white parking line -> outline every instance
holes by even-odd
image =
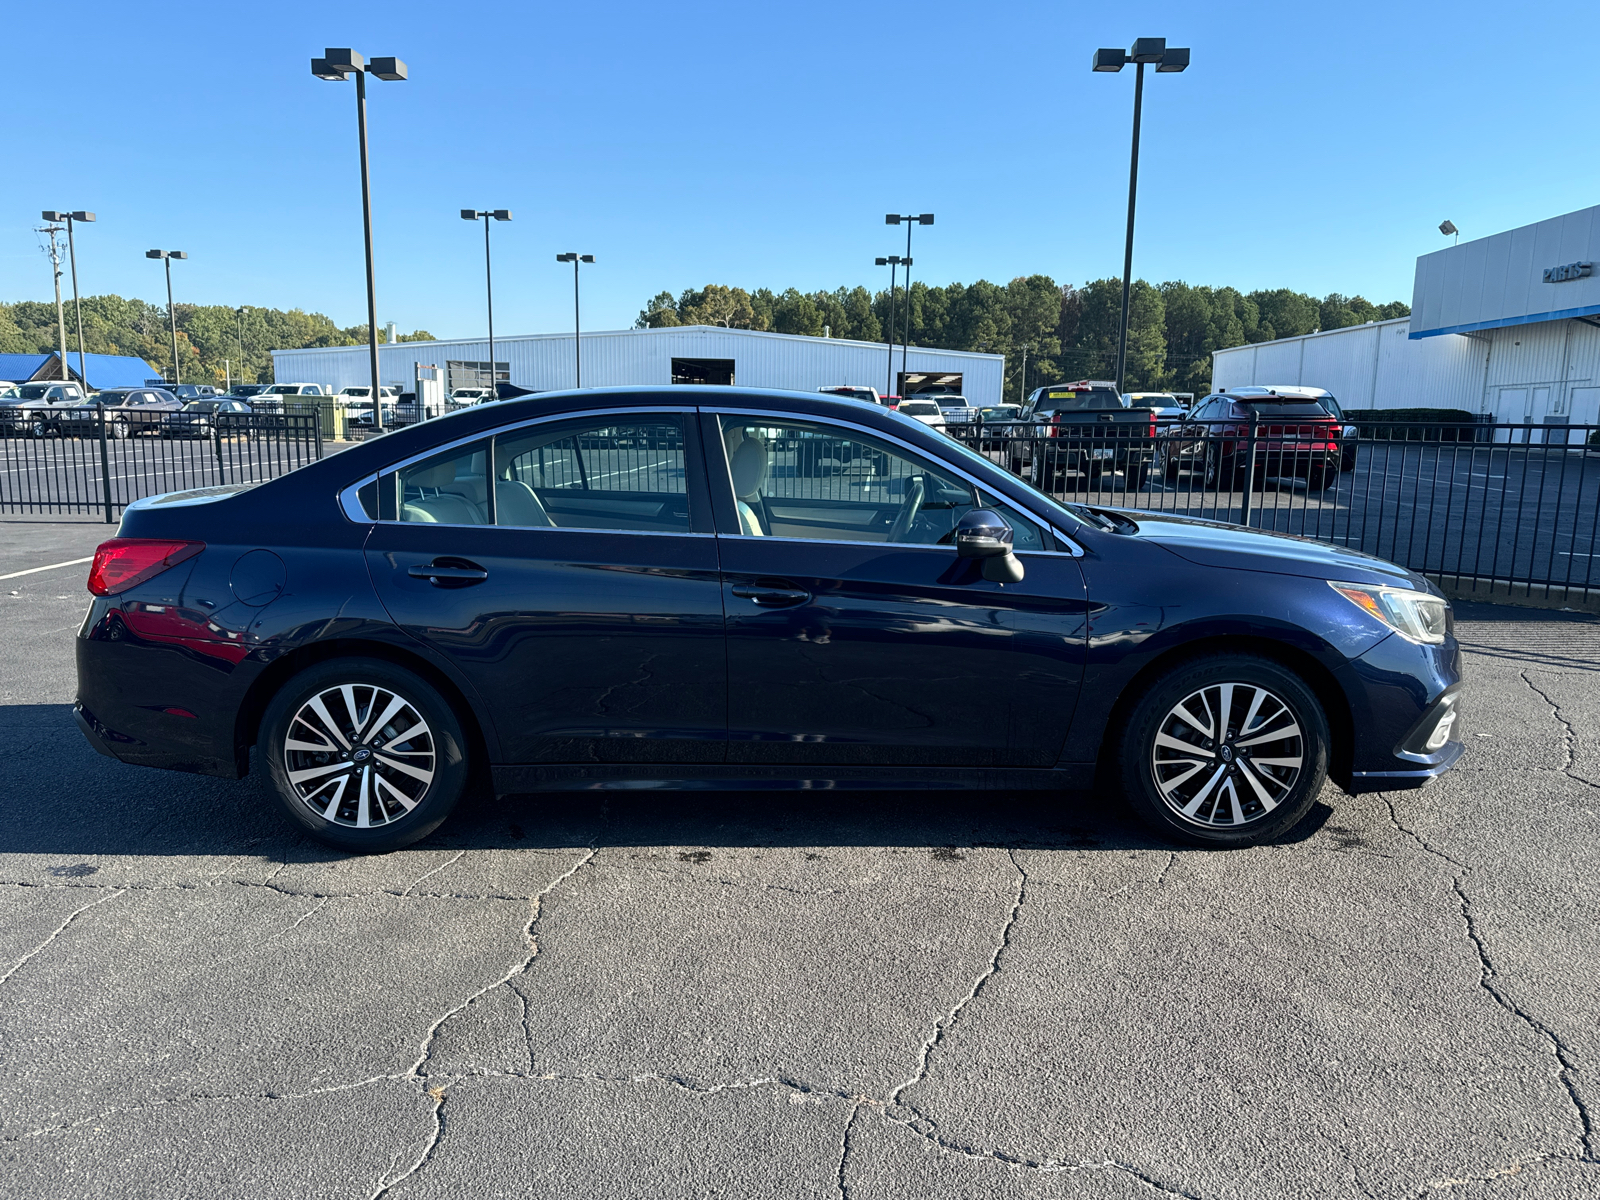
[[[0,581],[12,579],[28,575],[91,562],[94,556],[89,556],[50,565],[37,567],[2,575],[0,575]]]

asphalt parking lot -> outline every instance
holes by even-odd
[[[258,786],[140,770],[96,756],[72,726],[72,636],[85,607],[84,566],[15,574],[90,554],[105,525],[1,520],[0,541],[0,1010],[0,1195],[46,1197],[946,1197],[1594,1197],[1600,1181],[1600,622],[1582,615],[1469,605],[1458,613],[1471,687],[1463,765],[1426,791],[1350,798],[1334,790],[1284,845],[1224,853],[1169,847],[1098,796],[618,793],[469,800],[441,833],[412,849],[376,858],[343,859],[289,833]]]

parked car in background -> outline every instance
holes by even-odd
[[[832,396],[843,399],[852,399],[874,404],[880,404],[884,402],[874,387],[859,385],[831,385],[817,388],[818,393]]]
[[[151,382],[148,386],[164,391],[182,401],[187,401],[221,395],[221,390],[209,384],[178,384],[162,382]]]
[[[1133,392],[1121,394],[1124,403],[1130,407],[1139,408],[1148,408],[1155,412],[1158,425],[1166,424],[1181,420],[1188,414],[1188,409],[1175,394],[1164,392]]]
[[[978,411],[965,396],[958,393],[919,393],[919,395],[933,399],[939,406],[947,424],[966,424],[976,421]]]
[[[925,398],[918,396],[901,399],[895,410],[899,413],[922,423],[943,431],[946,425],[946,419],[943,411],[936,399],[929,397]]]
[[[724,785],[991,788],[1002,805],[1017,788],[1077,793],[1097,822],[1118,792],[1160,835],[1221,849],[1282,840],[1338,785],[1350,794],[1418,788],[1460,759],[1461,657],[1449,603],[1425,577],[1349,548],[1168,514],[1055,502],[956,441],[878,407],[808,393],[682,386],[556,393],[468,409],[352,448],[267,482],[146,497],[129,505],[87,574],[92,603],[76,631],[76,723],[94,749],[121,762],[263,783],[217,795],[247,823],[266,801],[300,833],[352,853],[390,852],[430,834],[477,779],[491,798],[542,788],[672,788],[715,777]],[[824,482],[791,474],[775,444],[853,444],[861,471]],[[653,808],[670,816],[673,791],[658,790]],[[640,443],[680,447],[639,456]]]
[[[229,398],[249,401],[265,392],[270,385],[256,384],[235,384],[224,394]]]
[[[978,449],[983,450],[1002,450],[1006,448],[1010,440],[1022,430],[1016,423],[1020,420],[1022,408],[1020,404],[1005,403],[978,408],[975,420],[981,426],[996,426],[992,431],[978,430]]]
[[[1156,420],[1153,409],[1128,407],[1113,382],[1084,380],[1035,389],[1026,402],[1021,417],[1030,424],[1029,437],[1014,440],[1009,447],[1010,468],[1046,491],[1054,488],[1066,473],[1077,473],[1092,481],[1109,472],[1122,472],[1125,490],[1137,489],[1145,484],[1154,450]]]
[[[370,385],[350,385],[340,389],[337,393],[337,397],[349,400],[366,400],[370,401],[371,389]],[[399,388],[387,385],[380,385],[379,393],[381,399],[387,400],[397,398],[399,394]]]
[[[183,406],[182,410],[163,421],[162,435],[171,438],[208,437],[214,432],[221,432],[224,436],[249,435],[254,410],[246,400],[218,397],[191,401]]]
[[[1344,448],[1342,425],[1317,396],[1285,393],[1267,387],[1241,387],[1221,390],[1198,403],[1186,421],[1164,431],[1157,446],[1156,471],[1171,483],[1184,471],[1200,476],[1208,488],[1230,489],[1241,484],[1250,468],[1252,422],[1255,428],[1254,469],[1256,482],[1269,478],[1301,479],[1311,491],[1325,487],[1340,471]]]
[[[332,388],[326,385],[306,383],[269,384],[262,392],[251,398],[253,407],[260,411],[282,412],[295,410],[295,404],[315,404],[315,398],[332,397]]]
[[[183,402],[170,392],[163,389],[144,387],[106,389],[96,394],[92,402],[74,409],[72,415],[72,433],[81,437],[94,431],[96,409],[104,412],[107,436],[120,439],[143,434],[160,435],[168,418],[182,410]]]
[[[1315,401],[1340,423],[1341,460],[1340,471],[1345,472],[1353,471],[1356,463],[1359,428],[1349,423],[1337,399],[1325,389],[1290,385],[1269,385],[1263,390],[1281,396],[1293,396]],[[1241,394],[1249,390],[1244,388],[1231,388],[1226,390],[1230,394]]]
[[[74,382],[29,382],[10,386],[0,398],[0,436],[20,436],[43,437],[57,431],[60,411],[67,407],[85,402],[87,397],[82,387]]]
[[[494,390],[488,387],[459,387],[452,392],[450,398],[451,402],[458,405],[471,405],[496,399],[496,394]]]

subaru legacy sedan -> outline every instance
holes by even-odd
[[[1428,581],[1388,562],[1316,542],[1164,515],[1057,503],[936,430],[888,409],[811,394],[685,386],[548,393],[471,409],[379,437],[267,483],[175,493],[134,503],[92,562],[90,608],[77,637],[79,726],[95,748],[126,763],[238,778],[259,769],[288,816],[310,835],[351,852],[385,851],[419,840],[443,822],[472,778],[505,796],[551,789],[873,787],[1076,791],[1062,803],[1105,805],[1118,792],[1163,835],[1222,848],[1276,839],[1301,821],[1331,778],[1348,793],[1418,787],[1459,758],[1460,662],[1449,605]],[[819,442],[850,449],[827,474],[803,470],[802,447]]]

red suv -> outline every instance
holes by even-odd
[[[1321,490],[1339,475],[1343,453],[1343,427],[1338,418],[1313,396],[1282,393],[1267,387],[1243,387],[1219,390],[1195,406],[1187,420],[1160,437],[1153,468],[1170,482],[1183,470],[1204,474],[1205,485],[1231,487],[1241,482],[1248,467],[1252,419],[1255,431],[1255,473],[1257,481],[1268,477],[1304,479],[1309,490]]]

